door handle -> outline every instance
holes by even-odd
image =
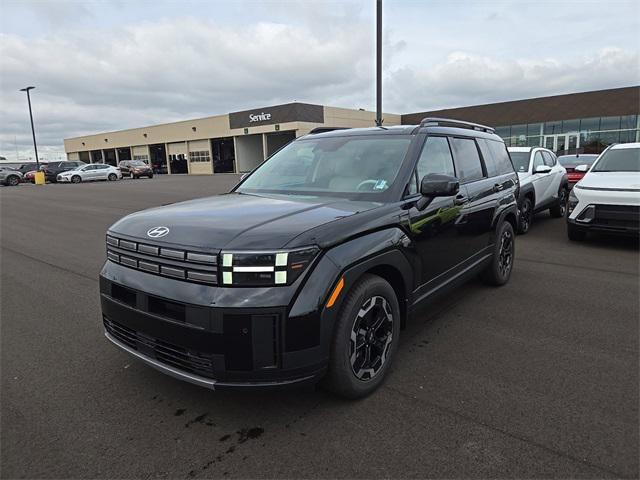
[[[457,195],[454,200],[454,205],[459,206],[464,204],[468,202],[468,198],[466,196],[462,195]]]
[[[501,184],[495,184],[493,187],[493,191],[496,192],[502,191],[504,188],[505,187]]]

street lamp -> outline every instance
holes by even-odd
[[[29,91],[35,88],[34,86],[28,86],[19,90],[26,92],[28,101],[29,110],[31,126],[34,146],[36,162],[36,172],[39,172],[40,168],[37,149],[35,134],[31,104]]]

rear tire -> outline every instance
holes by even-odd
[[[529,231],[533,217],[533,203],[529,197],[525,197],[520,208],[520,217],[518,225],[518,233],[525,234]]]
[[[153,174],[149,174],[148,177],[149,179],[153,178]]]
[[[494,253],[491,262],[481,274],[482,281],[490,285],[497,286],[501,286],[507,283],[510,277],[514,262],[515,254],[515,240],[514,229],[510,222],[505,220],[498,228],[496,232],[496,241],[494,247]]]
[[[108,180],[111,181],[116,181],[117,179],[117,175],[114,173],[112,173],[108,175]]]
[[[569,223],[567,225],[567,235],[570,241],[583,241],[586,237],[587,232]]]
[[[82,179],[79,175],[74,175],[73,177],[72,175],[71,182],[74,183],[79,183],[83,180]]]
[[[566,212],[566,207],[568,196],[568,189],[566,185],[562,185],[559,191],[557,203],[549,209],[551,217],[557,218],[564,217]]]
[[[391,364],[399,343],[400,323],[400,312],[398,300],[394,290],[389,283],[380,277],[366,273],[349,291],[340,309],[334,330],[327,374],[323,380],[323,386],[341,396],[353,399],[367,396],[382,384]]]

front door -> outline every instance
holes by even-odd
[[[416,247],[417,259],[420,265],[420,274],[416,281],[419,286],[416,297],[419,298],[429,294],[441,281],[439,277],[463,261],[467,255],[466,239],[460,236],[458,226],[464,207],[464,188],[459,195],[433,198],[423,211],[413,207],[409,211],[409,233]],[[413,192],[419,190],[420,181],[428,174],[438,173],[452,176],[456,175],[451,151],[447,137],[439,136],[429,136],[425,142],[416,167],[417,182]]]

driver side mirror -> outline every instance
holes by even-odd
[[[431,201],[434,197],[453,196],[459,193],[460,185],[458,179],[452,176],[440,174],[429,174],[422,178],[420,188],[420,192],[422,196],[416,203],[416,207],[419,210],[423,210]]]
[[[578,172],[586,172],[589,170],[589,166],[586,164],[582,164],[575,167],[574,170]]]
[[[543,174],[551,172],[552,168],[546,165],[538,165],[534,170],[533,174]]]

